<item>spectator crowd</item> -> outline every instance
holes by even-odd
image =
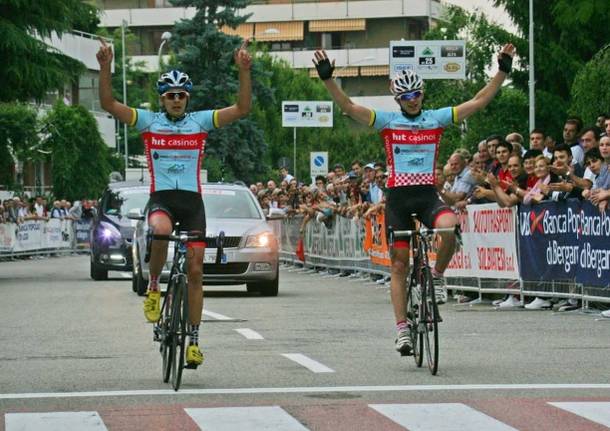
[[[28,220],[40,220],[47,221],[54,218],[59,219],[78,220],[82,219],[93,218],[97,211],[97,201],[94,200],[84,199],[75,202],[73,206],[70,201],[64,199],[60,200],[54,200],[51,204],[46,196],[38,195],[39,196],[29,198],[26,196],[16,196],[0,201],[0,223],[13,223],[20,224]]]
[[[457,212],[464,210],[467,205],[495,202],[501,207],[511,207],[522,203],[534,205],[547,200],[557,201],[573,198],[589,201],[603,212],[607,210],[610,196],[610,115],[599,115],[595,125],[585,127],[581,119],[572,116],[565,121],[561,141],[557,141],[547,131],[537,128],[531,131],[527,140],[518,133],[510,133],[506,136],[492,135],[479,142],[474,152],[462,148],[456,150],[443,166],[436,166],[436,187],[442,199]],[[380,162],[365,163],[354,159],[348,172],[343,164],[336,164],[328,174],[317,176],[312,184],[299,183],[282,167],[278,183],[274,179],[250,185],[250,190],[258,199],[264,211],[270,215],[291,216],[298,214],[304,215],[301,230],[312,220],[330,225],[335,216],[351,217],[357,221],[384,210],[385,200],[385,184],[388,173],[384,164]],[[549,300],[536,298],[525,307],[532,309],[548,308],[553,305]],[[510,296],[497,302],[496,306],[511,307],[519,305],[518,298]],[[577,308],[574,300],[563,305],[564,310]]]

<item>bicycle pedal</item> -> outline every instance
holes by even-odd
[[[412,356],[413,356],[413,351],[410,349],[405,349],[400,351],[399,352],[401,357]]]
[[[188,364],[188,363],[184,365],[184,368],[187,369],[193,369],[191,370],[197,369],[199,365],[195,364]]]

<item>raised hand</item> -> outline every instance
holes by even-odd
[[[106,67],[111,65],[113,57],[112,47],[107,45],[103,38],[99,37],[101,45],[96,55],[97,60],[101,67]]]
[[[234,60],[236,64],[240,70],[250,70],[252,63],[252,58],[250,54],[247,50],[250,40],[248,37],[242,44],[235,52],[234,56]]]
[[[499,70],[508,74],[512,71],[512,61],[514,56],[516,52],[516,48],[510,43],[503,46],[499,53],[497,58],[499,67]]]
[[[317,50],[314,54],[314,59],[311,60],[314,64],[321,80],[325,81],[331,78],[335,68],[335,59],[331,63],[327,56],[326,52],[323,50]]]

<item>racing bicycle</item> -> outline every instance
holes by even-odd
[[[192,241],[201,241],[206,239],[198,231],[179,231],[177,223],[174,234],[168,235],[158,235],[149,230],[147,237],[147,247],[144,262],[150,261],[150,252],[152,241],[157,240],[174,242],[174,255],[167,288],[161,308],[161,319],[153,326],[153,339],[160,343],[160,351],[162,358],[162,378],[165,383],[170,381],[175,391],[179,390],[181,383],[183,368],[195,369],[196,365],[185,365],[185,351],[186,339],[190,334],[187,330],[187,324],[189,320],[188,295],[188,283],[186,267],[187,242]],[[217,246],[216,263],[220,264],[223,253],[224,232],[221,231],[215,241]]]
[[[407,317],[412,323],[410,328],[413,356],[417,367],[422,367],[424,354],[427,359],[427,365],[432,375],[436,375],[438,371],[439,357],[439,337],[438,324],[442,321],[436,301],[432,274],[429,263],[428,252],[432,250],[431,242],[433,237],[436,233],[447,232],[454,232],[460,245],[461,243],[461,236],[459,224],[452,228],[427,228],[422,224],[417,223],[416,215],[412,214],[413,218],[420,227],[413,230],[394,230],[389,226],[390,245],[397,239],[409,239],[412,258],[411,269],[407,279]]]

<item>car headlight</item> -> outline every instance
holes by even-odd
[[[118,241],[121,239],[121,234],[119,230],[115,226],[110,223],[105,222],[101,222],[98,228],[98,236],[101,241],[107,243]]]
[[[255,235],[248,236],[245,247],[269,247],[273,246],[273,242],[275,239],[271,232],[264,232],[259,234]]]

